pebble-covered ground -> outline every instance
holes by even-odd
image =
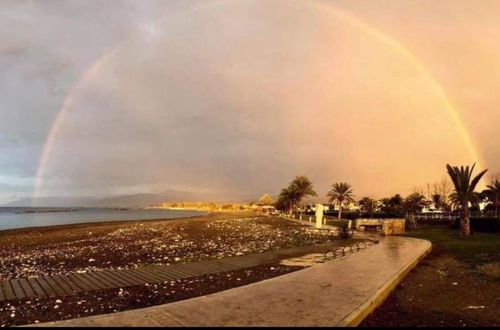
[[[318,244],[326,242],[328,238],[320,235],[303,233],[301,225],[284,219],[237,213],[236,214],[212,215],[191,219],[160,221],[146,221],[118,222],[84,224],[15,230],[0,232],[0,279],[64,274],[75,272],[131,268],[146,264],[165,264],[242,255],[298,246]]]
[[[248,284],[294,271],[303,268],[295,266],[285,266],[277,264],[269,264],[246,269],[203,276],[188,279],[173,281],[167,281],[161,284],[153,285],[147,285],[107,290],[95,293],[85,293],[72,296],[25,300],[0,304],[0,327],[30,324],[108,313],[112,313],[132,309],[167,303],[212,293]]]

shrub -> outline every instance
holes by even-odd
[[[352,231],[351,231],[346,223],[343,223],[338,226],[337,225],[338,233],[339,237],[342,239],[347,239],[351,237],[352,235]]]
[[[416,229],[417,227],[417,222],[415,218],[415,216],[410,214],[405,219],[405,229],[409,230]]]
[[[500,219],[494,218],[471,218],[470,221],[472,231],[482,232],[489,233],[493,233],[500,232]],[[451,228],[456,229],[460,229],[460,218],[456,218],[452,223]]]

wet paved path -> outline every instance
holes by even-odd
[[[274,278],[209,295],[158,306],[122,312],[40,324],[44,326],[351,326],[359,324],[365,316],[380,304],[402,279],[431,249],[431,243],[425,240],[391,236],[381,237],[379,243],[345,257]]]
[[[67,275],[32,278],[24,278],[0,281],[0,302],[13,300],[72,295],[79,292],[90,292],[118,288],[124,288],[139,285],[161,283],[165,281],[177,280],[253,267],[263,264],[275,262],[286,258],[300,256],[308,253],[323,252],[332,246],[339,245],[335,242],[330,244],[292,248],[276,251],[242,256],[179,264],[146,266],[134,269],[90,272],[84,273],[74,273]]]

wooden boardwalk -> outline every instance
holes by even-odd
[[[275,252],[268,252],[244,256],[170,265],[152,265],[133,269],[100,271],[33,278],[22,278],[0,281],[0,302],[16,300],[50,297],[59,297],[71,295],[82,292],[91,292],[150,284],[154,284],[218,273],[253,267],[263,264],[275,262],[286,258],[304,255],[308,253],[323,252],[332,247],[332,244],[301,247],[280,250]]]

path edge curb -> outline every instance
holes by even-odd
[[[432,244],[430,241],[421,239],[414,239],[427,242],[428,246],[425,251],[410,261],[396,274],[386,283],[380,287],[364,302],[338,323],[336,326],[341,327],[356,327],[370,314],[386,300],[389,295],[409,272],[432,251]]]

